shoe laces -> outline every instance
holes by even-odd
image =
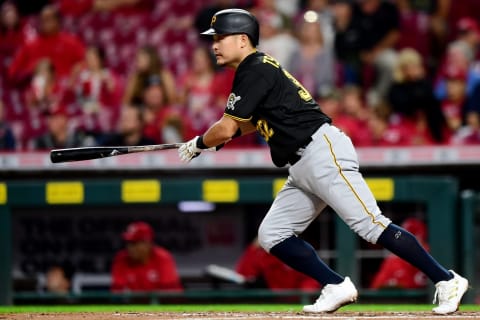
[[[441,304],[447,302],[456,296],[458,291],[457,281],[456,281],[450,285],[449,286],[448,282],[442,283],[439,284],[436,289],[433,302],[435,304],[438,300],[439,304]]]

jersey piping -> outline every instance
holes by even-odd
[[[229,117],[237,121],[244,122],[250,121],[252,118],[252,116],[251,116],[247,119],[239,117],[234,116],[227,113],[224,113],[224,115]]]
[[[385,229],[388,227],[384,225],[384,224],[379,221],[376,220],[373,214],[369,211],[367,207],[353,187],[352,185],[344,174],[342,169],[338,162],[332,146],[332,144],[330,140],[327,136],[328,135],[324,134],[324,138],[326,141],[328,143],[331,155],[340,175],[344,181],[353,193],[357,199],[360,203],[364,210],[370,217],[373,223],[381,226]]]

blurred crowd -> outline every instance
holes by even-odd
[[[104,145],[135,145],[185,141],[201,133],[222,115],[233,79],[233,70],[216,67],[208,40],[197,34],[209,27],[211,16],[221,8],[245,7],[256,15],[260,24],[260,50],[273,56],[308,89],[335,124],[349,135],[356,146],[391,146],[480,144],[480,70],[479,66],[480,20],[480,2],[475,0],[203,0],[40,0],[33,2],[25,0],[0,0],[0,150],[45,150],[57,148]],[[256,134],[231,141],[234,146],[265,146]]]

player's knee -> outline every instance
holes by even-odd
[[[268,224],[262,223],[259,228],[258,231],[258,241],[261,247],[268,252],[269,252],[271,248],[280,242],[284,239],[278,231],[279,230],[275,230],[270,226]]]
[[[269,244],[270,238],[268,235],[268,228],[264,226],[263,222],[259,227],[258,232],[258,241],[261,247],[268,252],[269,251],[271,247]]]
[[[372,220],[372,216],[365,217],[361,219],[354,222],[349,223],[350,228],[361,237],[361,238],[370,243],[375,244],[380,236],[391,221],[391,220],[387,218],[381,214],[377,214]]]
[[[383,232],[387,226],[382,223],[370,223],[368,227],[357,230],[353,229],[361,238],[370,243],[375,244],[380,236]]]

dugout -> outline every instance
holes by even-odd
[[[88,212],[97,219],[100,226],[115,219],[117,226],[104,232],[113,236],[129,218],[130,214],[158,215],[158,207],[167,210],[171,216],[179,216],[178,203],[187,200],[215,203],[215,210],[208,213],[181,213],[200,224],[199,229],[191,229],[191,221],[182,226],[182,219],[172,223],[192,237],[176,249],[195,252],[195,232],[208,226],[212,221],[224,229],[238,234],[237,242],[244,246],[256,230],[259,222],[285,178],[287,170],[272,168],[268,155],[264,151],[227,151],[216,155],[207,155],[188,168],[180,167],[174,153],[170,152],[144,154],[52,166],[45,154],[5,155],[0,162],[4,169],[0,185],[0,255],[2,259],[0,266],[0,303],[54,301],[54,297],[38,292],[12,292],[12,273],[17,266],[18,235],[30,233],[19,228],[19,218],[43,217],[47,222],[56,217],[76,217],[79,221]],[[414,161],[405,155],[406,150],[394,150],[393,154],[382,155],[382,150],[359,150],[360,159],[369,183],[383,210],[398,223],[407,215],[416,215],[429,223],[431,251],[440,262],[463,272],[468,263],[465,259],[467,252],[459,249],[472,239],[461,235],[463,211],[459,216],[460,190],[475,186],[475,178],[471,173],[476,167],[471,163],[460,165],[455,157],[449,155],[450,163],[443,158],[447,151],[441,148],[432,150],[429,159],[422,150],[421,160]],[[312,233],[321,235],[316,247],[324,259],[342,273],[350,275],[359,285],[362,299],[425,300],[433,294],[433,290],[409,290],[375,291],[367,290],[368,275],[387,253],[371,247],[361,240],[330,212],[325,212]],[[207,289],[192,281],[182,297],[192,301],[203,299],[249,299],[254,300],[293,296],[305,302],[314,298],[318,293],[307,294],[296,291],[273,293],[267,290]],[[72,295],[72,302],[109,301],[113,296],[104,288]],[[237,246],[223,252],[217,248],[211,252],[220,264],[232,265],[226,252],[237,254],[241,248]],[[100,255],[111,249],[106,248],[105,241],[98,241],[92,236],[87,247],[94,248]],[[155,303],[166,301],[163,294],[148,294],[148,301]],[[183,256],[182,268],[205,253],[200,250],[197,256]],[[27,224],[30,228],[41,226],[41,220],[34,219]],[[225,242],[225,234],[217,234],[218,238]],[[62,224],[57,224],[56,229],[62,229]],[[192,265],[193,270],[201,265]],[[235,231],[236,224],[242,226]],[[159,218],[159,225],[165,223]],[[418,154],[419,150],[409,150]]]

